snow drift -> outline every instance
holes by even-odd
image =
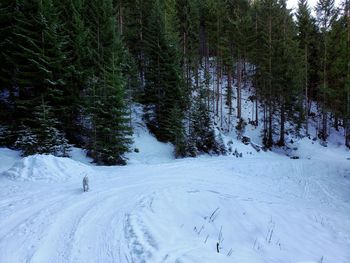
[[[33,155],[16,161],[10,169],[2,173],[2,175],[12,180],[25,181],[35,181],[39,180],[52,181],[65,181],[71,178],[78,177],[84,173],[89,173],[90,167],[79,162],[74,161],[68,158],[56,157],[49,155]]]

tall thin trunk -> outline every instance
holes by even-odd
[[[258,81],[255,76],[255,96],[256,96],[255,100],[256,104],[255,111],[255,125],[257,126],[259,125],[258,106]],[[254,54],[255,54],[255,61],[257,61],[257,57],[258,43],[257,38],[258,40],[258,15],[256,11],[255,18],[255,32],[256,44],[255,48],[256,50]],[[254,74],[256,74],[256,66],[254,66]]]
[[[325,141],[327,138],[327,119],[328,115],[326,109],[326,97],[327,79],[327,71],[326,67],[327,57],[327,40],[325,35],[324,44],[324,54],[323,73],[323,91],[322,98],[323,102],[322,113],[322,139]]]
[[[281,113],[280,120],[280,138],[278,144],[280,146],[284,146],[285,144],[285,106],[284,101],[282,101],[281,110],[280,115]]]
[[[338,114],[335,114],[334,117],[334,127],[336,131],[339,131],[339,119]]]
[[[187,53],[186,55],[187,45],[186,46],[187,40],[186,33],[184,30],[183,35],[183,65],[185,65],[185,60]]]
[[[237,67],[237,117],[239,120],[242,116],[241,111],[241,94],[242,76],[242,61],[240,55],[238,56]]]
[[[216,96],[216,115],[218,118],[219,114],[219,109],[220,83],[220,73],[221,69],[220,56],[220,18],[221,17],[217,16],[217,26],[216,30],[217,36],[217,44],[216,51],[217,61],[217,66],[216,70],[217,74],[217,79]]]
[[[264,134],[264,138],[266,144],[267,142],[267,101],[265,100],[263,104],[263,120]],[[263,87],[265,91],[266,89],[266,84],[264,79],[264,82]]]
[[[309,100],[308,97],[308,46],[309,45],[305,44],[305,121],[306,135],[310,134],[309,133],[308,128],[308,117],[309,113],[308,106],[309,105],[308,100]]]
[[[228,66],[228,74],[227,87],[227,91],[228,95],[227,97],[228,99],[227,104],[229,108],[229,113],[228,111],[229,118],[229,122],[232,115],[232,71],[231,66]]]
[[[267,107],[265,102],[263,105],[263,122],[264,130],[263,128],[264,135],[263,137],[265,141],[266,144],[267,142]]]
[[[223,126],[223,85],[220,85],[220,114],[221,118],[220,116],[221,122],[221,129]],[[222,70],[223,70],[221,66],[220,71],[220,76],[222,76]]]
[[[220,75],[221,69],[219,55],[218,53],[217,64],[216,72],[217,74],[216,96],[216,115],[218,118],[219,114],[219,108],[220,92],[220,83],[221,77]]]
[[[257,93],[256,91],[255,106],[255,126],[258,126],[259,124],[258,108],[258,100]]]
[[[347,83],[346,81],[347,87],[347,116],[345,117],[346,123],[346,127],[345,142],[346,146],[350,148],[350,0],[347,0],[347,6],[346,4],[347,10],[347,31],[348,29],[347,36]]]
[[[271,95],[272,89],[272,18],[270,13],[269,20],[269,73],[268,96],[268,101],[269,99],[268,106],[269,104],[268,111],[269,116],[268,119],[269,124],[268,129],[268,141],[267,143],[268,147],[271,147],[273,143],[272,130],[272,113],[273,115],[272,106],[272,93]]]
[[[273,119],[273,111],[271,103],[269,106],[269,111],[268,126],[269,124],[268,131],[268,147],[272,147],[273,143],[273,129],[272,125]]]
[[[141,6],[140,7],[140,15],[138,20],[139,28],[139,40],[141,44],[141,48],[139,51],[139,67],[141,86],[143,88],[145,84],[145,73],[143,61],[144,61],[144,53],[142,48],[143,46],[143,15],[142,11],[143,7]],[[142,1],[141,0],[141,5],[142,5]]]
[[[118,21],[118,26],[119,32],[122,36],[123,34],[123,11],[122,2],[121,0],[119,1],[118,12],[118,17],[117,15]]]
[[[205,54],[205,81],[207,97],[207,108],[209,111],[210,107],[210,82],[209,75],[210,77],[209,70],[209,49],[208,45],[206,45]]]

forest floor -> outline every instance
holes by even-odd
[[[141,128],[137,134],[135,144],[141,152],[129,154],[129,165],[124,167],[99,167],[91,165],[80,149],[73,149],[72,159],[41,155],[20,158],[18,153],[4,148],[0,149],[0,262],[4,263],[43,262],[102,262],[156,262],[196,262],[285,263],[289,262],[338,263],[350,263],[350,168],[349,151],[337,146],[322,147],[310,140],[302,140],[298,146],[300,159],[291,159],[284,154],[271,152],[257,152],[250,146],[240,144],[238,151],[243,153],[242,159],[231,156],[212,157],[208,156],[175,160],[171,156],[172,146],[158,142]],[[83,193],[82,178],[86,173],[90,179],[90,192]]]

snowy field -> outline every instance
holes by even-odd
[[[306,140],[301,141],[299,146],[301,159],[297,160],[271,152],[255,152],[253,148],[240,144],[239,151],[243,153],[243,158],[205,156],[195,159],[173,160],[171,156],[172,146],[158,142],[146,132],[139,129],[134,142],[141,152],[129,154],[131,164],[125,167],[98,167],[91,165],[79,149],[74,149],[71,159],[37,155],[21,159],[17,152],[0,148],[0,263],[47,262],[136,262],[198,262],[281,263],[286,262],[321,263],[350,263],[350,168],[349,151],[335,146],[326,148]],[[89,176],[91,190],[85,194],[82,190],[82,179],[85,174]]]

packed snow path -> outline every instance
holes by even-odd
[[[280,263],[285,262],[350,263],[350,201],[349,160],[291,160],[286,157],[270,156],[266,154],[262,157],[246,158],[220,157],[179,160],[161,164],[136,164],[125,167],[98,167],[82,165],[74,166],[72,160],[61,158],[35,156],[33,161],[15,165],[18,178],[12,177],[7,172],[0,176],[0,263],[44,262],[119,262],[183,262],[257,262]],[[40,175],[37,180],[32,166],[39,165],[38,170],[50,173],[62,169],[62,180],[47,181]],[[84,173],[90,176],[90,191],[83,194],[81,181]]]

